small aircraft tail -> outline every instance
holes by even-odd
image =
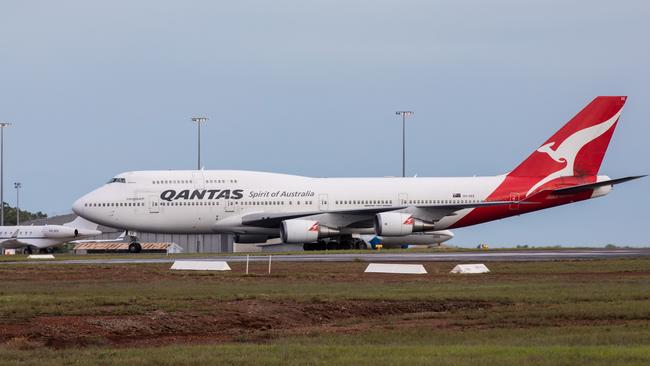
[[[543,177],[559,170],[565,175],[572,176],[596,176],[627,98],[623,96],[598,96],[545,142],[508,175],[526,177]]]
[[[70,222],[63,224],[63,226],[70,227],[77,229],[93,230],[97,230],[98,226],[98,224],[89,221],[79,216],[76,219]]]

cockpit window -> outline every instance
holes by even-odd
[[[107,184],[114,183],[126,183],[125,178],[113,178],[107,182],[109,183]]]

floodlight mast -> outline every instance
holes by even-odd
[[[20,189],[22,186],[23,185],[19,182],[15,182],[14,185],[14,186],[16,190],[16,226],[18,226],[20,225],[20,221],[19,196]]]
[[[4,226],[4,199],[3,195],[4,189],[3,179],[4,161],[4,150],[3,146],[4,144],[4,128],[11,126],[11,123],[5,122],[0,122],[0,207],[0,226]]]
[[[415,113],[412,111],[398,111],[397,110],[396,115],[401,115],[402,119],[402,177],[405,177],[405,125],[405,121],[407,116],[411,116]]]
[[[193,117],[190,121],[197,123],[198,130],[198,134],[197,155],[197,170],[201,170],[201,124],[207,122],[209,118],[205,117]]]

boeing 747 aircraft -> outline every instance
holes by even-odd
[[[636,176],[614,179],[597,174],[626,100],[625,96],[602,96],[595,99],[509,173],[484,177],[426,178],[317,178],[261,172],[224,170],[152,171],[132,171],[117,175],[106,184],[77,200],[72,207],[75,213],[94,222],[127,230],[134,237],[129,249],[135,253],[141,248],[137,241],[137,231],[172,233],[221,233],[236,234],[244,242],[247,236],[281,237],[285,243],[311,243],[323,238],[338,237],[340,242],[352,239],[352,234],[375,234],[384,237],[409,235],[413,233],[459,228],[607,195],[614,185],[641,177]]]

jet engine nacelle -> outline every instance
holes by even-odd
[[[280,231],[281,238],[284,243],[308,243],[313,242],[321,238],[338,235],[340,231],[319,224],[319,222],[314,220],[296,219],[292,219],[283,221]]]
[[[47,238],[73,238],[77,236],[78,232],[75,228],[60,226],[56,226],[44,226],[42,230],[43,236]]]
[[[430,223],[414,218],[411,214],[395,212],[388,212],[384,213],[378,213],[375,217],[374,223],[375,233],[380,236],[400,236],[409,235],[414,232],[430,231],[434,229],[434,224]]]

